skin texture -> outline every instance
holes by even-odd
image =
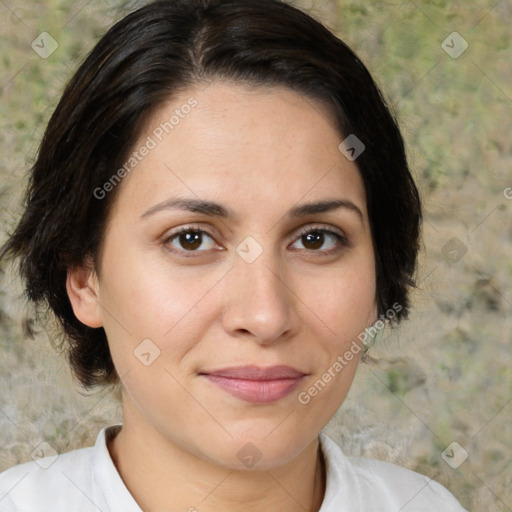
[[[206,86],[191,87],[158,109],[146,125],[135,149],[140,147],[157,127],[192,97],[198,103],[123,180],[109,221],[96,273],[86,266],[69,271],[67,286],[75,314],[85,325],[105,328],[114,363],[123,385],[123,428],[108,448],[127,487],[145,512],[162,509],[211,511],[256,510],[318,511],[325,491],[325,476],[317,436],[345,399],[359,363],[358,354],[305,406],[296,396],[313,385],[376,318],[375,263],[363,183],[355,162],[348,161],[337,148],[344,137],[337,131],[326,106],[284,87],[260,88],[218,81]],[[233,396],[198,374],[202,371],[247,364],[266,366],[285,363],[307,374],[296,391],[271,404],[250,403]],[[175,197],[216,201],[233,211],[233,219],[174,209],[164,209],[142,216],[154,206]],[[361,210],[362,219],[349,207],[297,218],[287,218],[288,211],[297,205],[328,199],[348,199]],[[347,237],[347,247],[327,233],[316,245],[300,234],[301,228],[330,229]],[[161,354],[147,367],[133,353],[145,338],[157,347]],[[251,264],[237,253],[237,247],[250,235],[263,251]],[[181,226],[208,230],[193,252],[184,237],[173,236]],[[262,457],[249,469],[236,454],[248,443],[254,445]]]

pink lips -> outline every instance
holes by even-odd
[[[289,366],[280,365],[265,368],[252,365],[220,369],[212,371],[206,371],[199,373],[206,377],[209,381],[219,386],[229,393],[248,402],[266,404],[274,402],[290,394],[299,384],[306,375],[303,373]]]

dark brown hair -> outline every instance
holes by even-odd
[[[302,11],[280,0],[169,0],[155,2],[133,12],[113,26],[97,44],[68,84],[48,125],[32,170],[22,218],[0,253],[0,258],[18,257],[27,297],[37,305],[49,307],[62,326],[66,337],[69,362],[77,378],[85,388],[118,382],[104,330],[86,327],[74,316],[66,289],[67,268],[83,264],[86,255],[97,259],[106,223],[119,186],[100,200],[94,194],[123,164],[147,119],[160,105],[191,85],[218,78],[259,86],[286,86],[311,98],[326,102],[331,108],[342,136],[354,135],[366,146],[356,163],[363,178],[376,257],[377,300],[380,315],[397,303],[402,306],[392,321],[397,322],[408,314],[408,292],[414,281],[421,215],[420,199],[407,164],[402,137],[395,121],[367,69],[353,52],[324,26]]]

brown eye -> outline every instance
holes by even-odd
[[[202,234],[198,232],[187,232],[189,233],[180,234],[178,237],[179,242],[184,249],[191,250],[195,250],[202,245]]]
[[[318,231],[316,232],[311,232],[307,234],[302,236],[302,242],[306,249],[317,249],[321,248],[324,243],[324,234]]]
[[[172,234],[165,240],[165,244],[169,245],[180,252],[201,252],[213,248],[215,245],[211,236],[207,231],[200,229],[183,228],[176,233]],[[198,250],[201,246],[204,249]],[[210,242],[206,242],[209,238]]]
[[[307,251],[317,252],[323,254],[330,254],[338,251],[350,245],[346,237],[332,230],[316,228],[310,228],[299,233],[299,239],[303,247],[296,247],[296,249],[303,249]]]

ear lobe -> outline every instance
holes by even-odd
[[[66,283],[67,292],[75,315],[79,321],[88,326],[94,328],[101,327],[103,323],[99,301],[99,285],[97,275],[93,268],[92,264],[87,263],[82,266],[74,268],[68,269]]]

